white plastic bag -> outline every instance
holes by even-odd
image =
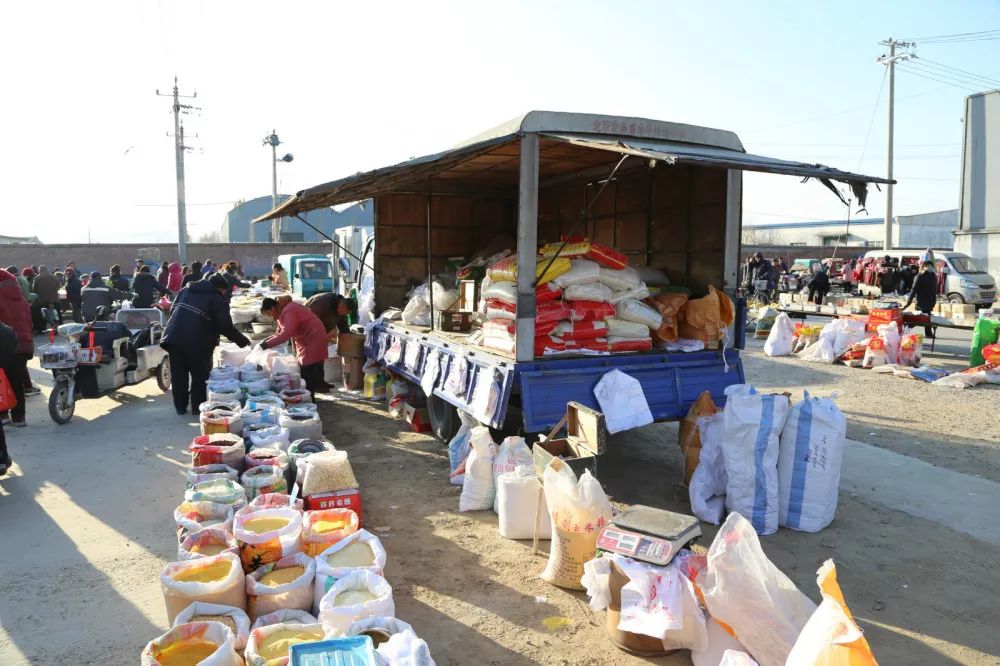
[[[442,311],[449,310],[459,298],[459,292],[455,289],[446,289],[443,284],[435,281],[433,287],[433,306],[436,311]]]
[[[710,615],[734,629],[735,636],[763,666],[780,666],[784,664],[799,634],[816,607],[764,554],[752,525],[738,513],[731,513],[709,547],[706,567],[698,575],[696,580]]]
[[[786,356],[791,354],[793,349],[795,333],[793,324],[787,314],[782,312],[776,317],[766,341],[764,345],[764,353],[769,356]]]
[[[493,442],[488,428],[483,426],[476,426],[471,429],[470,440],[471,450],[466,460],[465,475],[462,491],[459,502],[459,511],[466,511],[487,510],[492,508],[495,496],[495,479],[493,475],[492,467],[497,448]]]
[[[247,570],[253,570],[260,566],[276,562],[289,555],[301,552],[300,538],[302,523],[302,514],[300,510],[288,506],[262,509],[256,511],[243,513],[234,519],[233,532],[240,549],[240,559]],[[282,518],[289,521],[278,529],[262,532],[254,531],[252,520]]]
[[[286,410],[279,418],[279,425],[286,430],[288,439],[294,441],[301,439],[320,439],[323,434],[323,425],[321,420],[317,413],[302,411],[293,412]]]
[[[885,350],[889,364],[897,364],[899,361],[899,353],[901,338],[898,324],[892,322],[890,323],[877,326],[877,334],[885,341]]]
[[[431,397],[436,386],[440,370],[441,352],[437,349],[431,349],[427,353],[420,379],[420,386],[426,396]]]
[[[498,530],[501,536],[510,539],[532,539],[535,534],[536,510],[540,510],[538,534],[538,539],[551,539],[551,523],[541,484],[534,472],[533,465],[520,465],[514,470],[500,474],[497,478],[497,512],[499,517]]]
[[[832,344],[828,338],[821,336],[818,341],[808,346],[799,353],[799,358],[804,361],[831,364],[836,360]]]
[[[792,406],[780,438],[778,464],[779,502],[779,525],[806,532],[818,532],[830,524],[836,515],[842,458],[846,442],[846,418],[831,398],[812,397],[805,391],[804,399]]]
[[[719,623],[709,616],[706,620],[706,643],[704,649],[691,651],[692,666],[719,666],[723,663],[724,655],[728,652],[745,652],[744,646],[726,631]]]
[[[614,291],[611,296],[607,299],[608,302],[615,305],[629,299],[640,301],[650,296],[650,291],[643,283],[637,286],[626,290]]]
[[[337,580],[356,571],[366,571],[381,576],[387,561],[387,554],[379,539],[368,531],[361,529],[332,544],[321,553],[315,557],[316,569],[315,581],[313,588],[313,611],[319,613],[321,600]],[[356,549],[355,544],[366,544],[372,552],[372,564],[365,566],[353,567],[336,566],[330,563],[329,558],[349,547]]]
[[[616,369],[605,374],[598,382],[594,389],[594,394],[604,414],[608,432],[612,434],[653,423],[653,418],[639,380]]]
[[[246,576],[246,590],[248,598],[248,614],[253,619],[280,609],[294,609],[306,611],[311,610],[313,603],[313,592],[316,564],[314,559],[300,552],[282,558],[276,562],[259,567]],[[284,569],[297,566],[303,567],[303,574],[288,583],[276,585],[267,585],[261,582],[263,578],[277,569]]]
[[[425,641],[416,636],[412,629],[403,629],[402,631],[395,633],[385,642],[379,645],[376,649],[377,655],[382,663],[388,666],[436,666],[434,661],[430,654],[429,647]]]
[[[596,262],[580,259],[570,261],[570,269],[552,280],[555,285],[564,290],[571,285],[597,283],[600,277],[600,267]]]
[[[758,662],[744,652],[739,650],[728,649],[725,650],[719,663],[719,666],[759,666]]]
[[[599,482],[586,469],[578,481],[570,466],[558,458],[554,458],[545,469],[543,481],[545,499],[549,510],[552,529],[552,538],[547,566],[540,577],[547,582],[568,589],[583,590],[581,579],[584,572],[584,563],[594,558],[598,534],[612,517],[612,507]]]
[[[261,616],[254,620],[251,626],[251,631],[262,627],[280,623],[289,624],[316,624],[318,621],[316,617],[310,613],[294,609],[281,609]]]
[[[235,648],[239,652],[245,649],[251,627],[249,616],[242,609],[232,606],[199,602],[194,602],[178,614],[171,627],[176,629],[179,625],[194,622],[207,621],[192,619],[199,616],[208,615],[222,615],[232,618],[236,627],[235,634]]]
[[[576,301],[581,300],[585,301],[606,302],[611,298],[612,291],[609,287],[597,282],[592,283],[580,284],[574,284],[567,287],[563,293],[563,298],[568,301]]]
[[[248,426],[247,433],[252,449],[271,448],[286,452],[290,442],[290,437],[289,430],[281,425],[279,416],[279,424],[275,425],[262,423],[260,424]]]
[[[225,366],[211,368],[209,375],[209,381],[216,382],[216,381],[235,380],[239,381],[240,373],[239,367]]]
[[[731,512],[737,512],[748,518],[759,534],[771,534],[777,530],[779,513],[777,463],[779,448],[779,436],[784,426],[789,406],[788,398],[782,395],[767,395],[759,393],[749,385],[733,385],[725,389],[727,400],[724,410],[725,437],[723,451],[727,477],[726,506]]]
[[[522,437],[512,436],[504,439],[499,446],[493,460],[492,467],[495,485],[498,477],[502,474],[513,471],[519,466],[533,468],[533,459],[531,451]],[[493,505],[494,512],[499,513],[497,501],[495,497]]]
[[[638,272],[635,268],[627,267],[622,270],[617,270],[604,267],[599,267],[599,279],[602,284],[607,286],[613,291],[625,291],[639,287],[642,282]]]
[[[465,463],[471,449],[471,431],[478,423],[472,415],[463,410],[457,410],[461,424],[457,434],[450,440],[448,450],[450,471],[449,484],[462,486],[464,482]],[[461,472],[458,471],[461,466]]]
[[[422,298],[413,297],[407,303],[401,315],[404,323],[412,325],[429,325],[429,304]]]
[[[631,299],[626,299],[616,304],[616,314],[617,318],[642,324],[653,330],[658,329],[662,323],[662,314],[651,307],[639,301]]]
[[[221,365],[236,368],[242,366],[251,350],[250,347],[241,348],[234,343],[228,342],[220,345],[217,349],[218,354],[221,360]]]
[[[226,625],[219,621],[189,623],[177,626],[149,642],[142,651],[140,659],[141,666],[157,666],[161,663],[157,656],[161,650],[176,642],[199,641],[207,641],[219,646],[209,656],[199,661],[197,666],[242,666],[243,661],[237,653],[235,646],[236,638]]]
[[[702,447],[698,464],[691,478],[689,486],[689,497],[693,514],[701,520],[716,525],[721,522],[725,512],[725,499],[727,480],[723,448],[726,435],[724,416],[721,412],[713,415],[698,418],[697,423]]]
[[[320,602],[319,619],[327,630],[343,633],[355,622],[363,618],[376,616],[395,617],[395,610],[391,586],[383,577],[368,571],[355,571],[336,581]],[[375,597],[359,603],[338,604],[337,600],[340,595],[350,595],[355,591],[367,592]]]
[[[834,354],[838,357],[845,353],[852,345],[865,340],[865,327],[864,322],[858,320],[846,319],[839,319],[834,321],[837,325],[837,333],[833,343]]]

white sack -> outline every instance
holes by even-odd
[[[791,354],[793,349],[795,333],[794,326],[786,313],[781,313],[776,317],[764,346],[764,353],[769,356],[786,356]]]
[[[599,272],[599,281],[608,287],[613,291],[626,291],[640,286],[642,281],[637,270],[630,267],[621,270],[617,270],[604,267],[600,267]]]
[[[412,629],[405,629],[392,635],[389,640],[379,645],[376,649],[376,653],[381,665],[390,666],[436,666],[434,661],[430,654],[429,647],[425,641],[416,636]]]
[[[702,650],[691,650],[692,666],[719,666],[723,663],[724,653],[733,651],[745,652],[744,646],[727,632],[719,623],[709,616],[706,620],[706,644]]]
[[[639,380],[616,369],[605,374],[598,382],[594,389],[595,396],[604,414],[608,432],[612,434],[653,423],[653,418]]]
[[[578,284],[567,286],[563,293],[563,298],[568,301],[576,301],[581,300],[586,301],[607,302],[610,298],[612,294],[612,290],[603,284],[594,282],[596,283]]]
[[[570,467],[559,458],[554,458],[545,469],[543,479],[545,500],[549,510],[553,533],[547,565],[540,577],[547,582],[569,589],[584,589],[581,583],[584,563],[595,557],[598,533],[611,520],[613,513],[612,507],[599,482],[586,469],[578,481]]]
[[[579,284],[586,284],[599,282],[600,274],[600,266],[595,262],[589,260],[579,259],[570,261],[570,269],[566,272],[554,278],[551,282],[563,290],[572,285]]]
[[[533,456],[523,437],[512,436],[504,439],[498,448],[493,460],[492,469],[495,487],[499,476],[508,472],[512,472],[519,466],[524,466],[533,469]],[[498,504],[495,496],[493,504],[494,512],[499,513]]]
[[[697,423],[702,446],[699,461],[689,484],[689,497],[693,514],[701,520],[717,525],[721,522],[725,512],[725,499],[727,479],[723,450],[723,446],[726,436],[724,414],[719,413],[698,418]]]
[[[495,480],[493,475],[492,466],[496,451],[496,446],[493,442],[488,428],[483,426],[472,427],[470,443],[471,450],[466,460],[466,469],[461,496],[459,502],[459,511],[487,510],[492,508],[495,495]]]
[[[515,470],[500,474],[497,478],[497,511],[499,518],[498,529],[501,536],[510,539],[530,539],[534,537],[535,529],[536,510],[540,511],[538,535],[539,539],[551,539],[551,524],[548,510],[542,491],[542,485],[533,471],[533,466],[527,466],[519,465]]]
[[[836,358],[831,341],[827,338],[821,336],[818,341],[808,346],[799,353],[799,356],[803,361],[830,364],[834,363]]]
[[[391,587],[385,578],[368,571],[355,571],[336,581],[320,602],[319,619],[328,631],[345,632],[353,623],[366,617],[379,616],[395,617],[395,610]],[[339,595],[354,590],[363,590],[375,595],[374,599],[360,603],[347,605],[336,605],[336,600]]]

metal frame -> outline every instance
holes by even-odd
[[[524,133],[520,140],[520,171],[518,209],[517,248],[517,294],[516,361],[530,361],[534,359],[535,317],[536,306],[534,285],[537,265],[537,256],[534,250],[537,246],[538,193],[539,179],[539,135],[535,133]]]

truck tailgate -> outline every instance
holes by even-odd
[[[709,390],[717,406],[725,403],[724,389],[730,385],[744,382],[744,374],[738,350],[726,350],[727,372],[720,351],[612,356],[558,360],[547,360],[517,364],[517,378],[526,432],[548,432],[565,414],[567,401],[576,401],[596,409],[600,409],[594,396],[594,388],[603,375],[612,370],[617,369],[639,380],[655,421],[675,420],[683,417],[691,405],[703,391]]]

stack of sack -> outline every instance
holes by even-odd
[[[288,663],[291,646],[348,636],[379,635],[388,637],[375,651],[381,664],[433,664],[427,644],[418,638],[410,625],[396,618],[391,586],[382,575],[388,555],[377,537],[360,528],[359,515],[347,507],[303,511],[303,501],[281,491],[265,492],[254,475],[267,476],[287,462],[288,454],[277,448],[257,447],[230,433],[203,435],[191,444],[193,467],[189,470],[184,498],[174,513],[178,539],[178,559],[163,568],[160,579],[170,630],[150,641],[141,652],[141,664],[200,663],[216,666],[280,666]],[[329,443],[302,439],[287,447],[299,464],[307,468],[310,457],[336,452]],[[282,444],[260,429],[254,429],[250,436],[266,436],[268,445]]]
[[[813,397],[806,392],[802,401],[792,404],[786,394],[762,394],[749,385],[734,385],[726,389],[726,405],[721,412],[697,417],[698,441],[698,461],[688,486],[693,513],[703,521],[719,525],[726,511],[743,515],[760,535],[772,534],[779,526],[816,533],[832,522],[836,513],[842,457],[846,442],[846,419],[831,398]]]

